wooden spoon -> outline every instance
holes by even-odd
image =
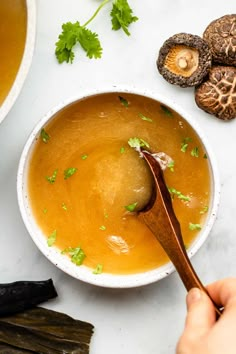
[[[210,297],[210,296],[198,277],[190,261],[185,248],[179,222],[174,212],[171,199],[170,194],[166,185],[161,167],[159,163],[151,153],[145,150],[141,149],[141,153],[150,168],[154,178],[154,191],[153,196],[146,208],[138,213],[138,217],[145,223],[155,236],[167,254],[174,265],[187,291],[194,287],[200,288],[202,290]],[[223,309],[217,306],[212,299],[217,315],[220,316]]]

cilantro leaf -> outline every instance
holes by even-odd
[[[72,167],[67,169],[64,171],[64,178],[65,180],[72,176],[77,170],[77,168]]]
[[[85,27],[81,27],[81,30],[79,31],[77,39],[81,46],[83,48],[87,55],[90,59],[95,58],[95,59],[100,58],[101,58],[102,53],[102,49],[97,33],[91,31]]]
[[[74,248],[70,247],[67,248],[60,253],[65,254],[67,253],[71,258],[71,261],[77,265],[78,266],[82,264],[86,256],[83,250],[79,247]]]
[[[128,141],[129,146],[136,149],[140,149],[140,147],[145,147],[149,148],[150,147],[148,143],[144,140],[140,138],[134,137],[135,138],[130,138]]]
[[[165,113],[164,114],[170,117],[173,117],[173,114],[171,110],[164,105],[161,104],[160,106],[161,110]]]
[[[97,274],[95,275],[100,274],[101,274],[103,270],[103,265],[101,264],[97,264],[96,268],[94,269],[93,274]]]
[[[199,149],[200,148],[197,147],[193,148],[191,152],[191,156],[195,157],[199,157]]]
[[[132,15],[133,12],[129,5],[127,0],[117,0],[113,2],[113,6],[110,15],[111,15],[112,29],[114,30],[118,30],[122,28],[125,33],[126,33],[129,37],[130,33],[128,30],[129,25],[134,22],[138,21],[138,17]]]
[[[57,230],[54,230],[51,235],[47,238],[47,245],[50,247],[55,243],[57,235]]]
[[[168,190],[171,195],[171,196],[173,200],[175,195],[176,195],[178,199],[185,201],[189,201],[192,199],[188,196],[184,195],[179,191],[174,188],[168,188]]]
[[[201,225],[199,224],[194,224],[190,222],[189,225],[189,229],[192,231],[197,230],[201,230]]]
[[[47,181],[51,184],[54,184],[55,183],[58,172],[58,169],[56,169],[56,171],[55,169],[52,175],[53,176],[47,176],[45,177]]]
[[[146,116],[145,116],[141,113],[139,113],[139,116],[142,120],[150,122],[152,122],[154,121],[150,118]]]
[[[127,108],[129,106],[129,102],[127,101],[128,100],[121,96],[118,96],[119,100],[120,100],[121,104]]]
[[[138,203],[139,202],[135,202],[135,203],[125,206],[125,209],[129,211],[129,212],[133,212],[135,210]]]
[[[40,133],[41,140],[46,144],[49,140],[50,138],[49,134],[46,132],[44,128],[43,128]]]
[[[74,23],[68,22],[62,25],[62,32],[59,36],[59,39],[56,43],[56,47],[55,52],[57,59],[59,63],[68,62],[72,63],[74,59],[74,53],[73,49],[76,44],[79,43],[86,53],[89,58],[100,58],[102,54],[102,48],[97,34],[91,31],[85,27],[80,25],[78,21]]]

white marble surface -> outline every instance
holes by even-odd
[[[77,52],[73,65],[58,65],[54,56],[54,45],[63,22],[79,20],[83,23],[88,19],[100,2],[96,0],[37,0],[37,34],[35,51],[31,68],[23,89],[13,108],[0,127],[0,279],[2,283],[25,279],[31,280],[53,278],[59,297],[44,306],[67,313],[77,318],[91,322],[96,326],[91,345],[91,354],[171,354],[175,352],[176,343],[184,325],[185,311],[185,290],[176,273],[157,283],[140,288],[121,290],[99,288],[80,282],[63,273],[48,261],[38,250],[27,233],[18,209],[16,194],[16,175],[19,158],[24,144],[30,132],[38,120],[51,108],[63,100],[88,88],[97,88],[103,85],[132,85],[157,91],[175,101],[191,114],[205,132],[215,153],[219,168],[222,189],[221,194],[221,202],[216,222],[208,239],[192,260],[199,275],[205,283],[236,274],[236,239],[234,227],[236,211],[235,185],[236,171],[236,121],[222,122],[198,109],[193,99],[193,89],[180,89],[169,84],[157,73],[155,61],[158,51],[164,40],[173,34],[180,32],[187,32],[201,35],[210,21],[228,13],[236,13],[235,1],[203,0],[192,2],[181,0],[146,1],[130,0],[130,4],[140,20],[130,27],[131,36],[127,37],[121,32],[111,32],[109,19],[110,3],[106,6],[91,24],[90,29],[98,32],[104,48],[103,58],[99,60],[89,60],[82,51]]]

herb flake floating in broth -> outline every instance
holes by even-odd
[[[173,116],[173,114],[171,110],[164,105],[161,104],[160,107],[162,111],[163,111],[165,115],[172,118]]]
[[[149,148],[150,146],[146,141],[140,138],[134,137],[135,138],[130,138],[128,141],[129,146],[135,149],[140,149],[140,147],[145,147]]]
[[[194,147],[196,148],[192,149],[191,154],[191,156],[195,157],[199,157],[199,148],[198,147]]]
[[[171,195],[172,199],[174,199],[175,194],[177,197],[178,198],[185,201],[189,201],[192,199],[188,196],[183,195],[180,191],[179,191],[174,188],[168,188],[169,192]]]
[[[129,102],[123,97],[122,96],[118,96],[120,101],[123,106],[127,108],[129,106]]]
[[[193,231],[196,230],[201,230],[201,225],[199,224],[195,224],[190,222],[189,225],[189,229]]]
[[[60,253],[64,254],[68,254],[71,257],[71,261],[77,265],[78,266],[82,265],[83,262],[86,256],[83,250],[79,247],[73,248],[74,247],[69,247],[67,248]]]
[[[185,153],[187,150],[189,143],[190,142],[193,140],[189,137],[185,137],[182,142],[181,145],[181,151]]]
[[[48,238],[47,240],[47,244],[50,248],[56,241],[57,235],[57,230],[54,230]]]
[[[93,274],[97,274],[95,275],[100,274],[103,272],[103,265],[101,264],[97,264],[96,268],[94,269]]]
[[[154,121],[150,118],[146,116],[145,116],[141,113],[139,113],[139,117],[143,120],[148,122],[152,122]]]
[[[56,168],[51,176],[47,176],[45,177],[47,181],[51,184],[54,184],[56,180],[58,172],[58,168],[57,170]]]
[[[73,167],[71,168],[69,168],[64,171],[64,178],[65,180],[74,175],[78,169]]]
[[[43,128],[40,133],[41,140],[46,144],[46,142],[47,144],[50,138],[49,134],[46,132],[44,128]]]
[[[135,203],[127,205],[126,207],[125,205],[125,209],[130,212],[136,211],[135,210],[138,204],[138,202],[135,202]]]

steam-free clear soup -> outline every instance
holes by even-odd
[[[189,124],[180,116],[172,110],[149,98],[138,95],[125,93],[109,93],[92,96],[78,101],[59,111],[43,129],[41,135],[37,137],[29,165],[28,177],[30,202],[38,224],[43,231],[50,247],[57,247],[73,260],[74,251],[80,247],[85,256],[82,263],[94,270],[99,265],[100,271],[117,274],[137,273],[153,269],[164,264],[169,259],[151,232],[138,218],[136,212],[129,212],[126,208],[138,202],[136,209],[146,205],[152,193],[152,177],[146,163],[128,144],[130,137],[138,137],[148,143],[153,152],[165,152],[175,161],[165,170],[164,175],[172,196],[174,209],[180,222],[185,244],[189,245],[204,224],[210,200],[210,177],[208,161],[203,145]]]
[[[12,86],[17,74],[22,58],[24,50],[26,34],[26,25],[27,17],[26,4],[25,0],[0,0],[0,15],[1,19],[0,24],[0,41],[1,45],[0,58],[0,107],[8,94]]]

